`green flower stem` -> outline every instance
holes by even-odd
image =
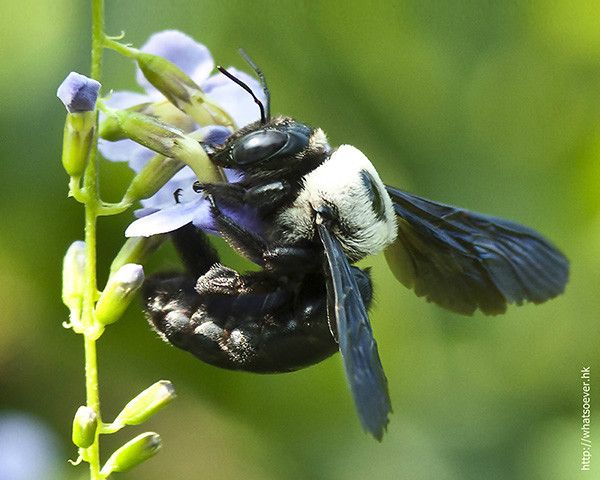
[[[103,47],[113,50],[128,58],[133,58],[134,60],[139,51],[139,50],[129,46],[123,44],[113,39],[108,37],[103,37]]]
[[[101,422],[96,343],[99,333],[94,316],[94,306],[98,297],[96,267],[96,225],[98,209],[97,168],[97,129],[95,129],[92,141],[92,147],[84,176],[85,226],[86,257],[85,268],[85,285],[83,295],[82,322],[84,329],[85,366],[86,388],[86,403],[96,414],[99,422]],[[92,0],[92,39],[91,62],[91,77],[97,81],[101,81],[104,29],[104,0]],[[90,480],[100,480],[104,477],[100,473],[100,458],[99,433],[95,433],[94,441],[83,453],[85,460],[90,464]]]
[[[132,206],[132,202],[125,200],[116,203],[112,203],[100,202],[98,206],[97,213],[98,216],[109,216],[118,214],[123,212]]]

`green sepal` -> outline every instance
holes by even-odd
[[[128,238],[121,248],[120,250],[113,260],[110,267],[110,274],[111,276],[117,272],[120,268],[126,264],[132,263],[143,264],[146,260],[164,241],[168,235],[159,234],[148,237],[136,237]]]
[[[99,133],[101,137],[111,141],[128,138],[166,157],[174,158],[190,166],[201,181],[211,183],[223,181],[222,175],[217,167],[211,161],[198,140],[174,127],[163,123],[152,117],[134,111],[109,109],[105,107],[106,117],[101,124]]]
[[[161,447],[161,440],[159,434],[152,432],[145,432],[132,439],[114,452],[109,458],[100,471],[101,475],[107,476],[114,472],[124,472],[134,467],[155,455]]]
[[[171,382],[166,380],[160,380],[143,391],[128,403],[118,415],[112,425],[118,428],[124,425],[137,425],[142,423],[159,411],[172,401],[176,396],[174,388]]]
[[[221,108],[213,102],[209,100],[201,89],[189,76],[173,63],[162,57],[148,53],[138,52],[135,57],[139,67],[147,80],[156,88],[176,107],[190,116],[200,125],[221,125],[234,127],[234,123],[229,115]]]
[[[127,202],[132,202],[150,197],[160,190],[177,172],[183,168],[186,164],[177,159],[157,154],[145,164],[132,180],[124,195],[123,200]]]
[[[62,163],[66,172],[72,177],[81,177],[85,169],[92,145],[96,122],[96,111],[67,113],[63,135]]]

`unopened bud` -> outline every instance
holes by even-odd
[[[162,244],[166,237],[159,234],[148,237],[134,237],[127,239],[114,259],[110,267],[110,276],[114,275],[120,268],[129,263],[144,263],[147,258]]]
[[[162,57],[148,53],[138,52],[135,56],[138,65],[146,79],[166,97],[171,103],[194,119],[200,125],[216,124],[235,127],[231,117],[217,105],[209,100],[201,89],[189,76],[173,63]]]
[[[119,414],[112,424],[118,426],[129,425],[137,425],[144,422],[173,400],[176,396],[174,388],[171,381],[161,380],[144,390],[128,403]]]
[[[63,260],[63,275],[62,298],[64,304],[71,310],[80,311],[83,293],[85,277],[85,242],[81,241],[76,241],[71,244],[66,253]]]
[[[216,183],[224,179],[218,169],[210,160],[199,141],[175,128],[160,122],[152,117],[136,112],[128,110],[119,110],[105,109],[106,117],[101,124],[99,133],[102,138],[111,141],[128,138],[166,157],[174,158],[190,166],[201,181],[208,183]]]
[[[72,440],[75,445],[81,448],[86,448],[94,443],[98,422],[96,413],[90,407],[84,406],[80,406],[76,413],[73,421]]]
[[[118,320],[122,315],[131,301],[135,292],[140,288],[144,280],[143,266],[136,264],[125,264],[109,277],[107,284],[98,301],[96,307],[96,319],[100,324],[105,325],[112,323]]]
[[[65,106],[69,113],[94,111],[99,91],[101,84],[97,81],[75,72],[71,72],[60,85],[57,91],[57,96]]]
[[[146,432],[134,438],[115,451],[109,458],[100,471],[102,475],[107,476],[114,472],[124,472],[138,465],[156,454],[161,446],[161,440],[159,434],[152,432]]]

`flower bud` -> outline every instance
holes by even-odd
[[[65,170],[71,177],[79,177],[83,174],[91,148],[95,125],[96,114],[92,111],[86,112],[68,113],[66,118],[63,136],[62,163]]]
[[[101,83],[72,71],[58,88],[57,95],[66,107],[68,112],[65,124],[63,136],[62,164],[67,173],[72,177],[80,177],[83,173],[91,148],[96,122],[96,103]]]
[[[161,440],[159,434],[152,432],[146,432],[134,438],[115,451],[109,458],[100,471],[102,475],[107,476],[114,472],[121,472],[126,471],[145,461],[157,453],[161,446]]]
[[[63,102],[69,113],[94,111],[98,94],[101,84],[97,81],[75,72],[71,72],[60,85],[57,91],[57,97]]]
[[[93,444],[95,438],[98,422],[96,413],[90,407],[84,406],[80,406],[76,413],[73,421],[72,440],[75,445],[81,448],[86,448]]]
[[[115,273],[109,277],[107,284],[98,301],[96,307],[96,319],[102,325],[106,325],[117,321],[123,314],[132,299],[134,294],[141,286],[144,280],[144,273],[141,265],[131,263],[121,266]]]
[[[194,119],[200,125],[218,124],[234,127],[233,121],[230,116],[217,105],[209,100],[201,89],[190,77],[174,64],[162,57],[148,53],[138,52],[135,56],[139,67],[147,80],[165,96],[171,103]]]
[[[165,236],[161,234],[148,237],[134,237],[127,239],[114,259],[110,267],[110,276],[114,275],[120,268],[129,263],[142,263],[162,244],[165,239]]]
[[[171,381],[161,380],[144,390],[128,403],[119,414],[113,423],[114,426],[137,425],[144,422],[173,400],[176,396],[174,388]]]
[[[120,110],[104,108],[103,112],[105,116],[100,124],[99,135],[102,138],[110,141],[114,141],[129,138],[146,147],[152,150],[169,156],[171,146],[174,138],[182,136],[183,132],[178,129],[160,121],[153,117],[139,112],[133,107],[132,109]]]
[[[125,138],[129,138],[150,149],[167,157],[174,158],[190,166],[201,181],[215,183],[223,180],[222,176],[216,166],[212,164],[208,156],[200,144],[199,141],[175,128],[160,122],[152,117],[130,110],[119,110],[105,109],[106,117],[100,125],[100,136],[106,140],[113,141]]]
[[[81,307],[85,278],[84,274],[85,266],[85,242],[81,241],[76,241],[71,244],[66,253],[63,260],[63,278],[62,299],[64,304],[73,311],[79,311]]]

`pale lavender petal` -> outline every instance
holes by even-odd
[[[229,128],[221,126],[216,125],[212,125],[199,129],[202,133],[203,138],[203,142],[210,145],[220,145],[224,144],[232,132]]]
[[[134,171],[138,172],[156,153],[128,139],[111,142],[103,139],[99,139],[98,144],[98,148],[103,157],[108,160],[118,162],[124,161],[129,163],[129,165]]]
[[[194,191],[192,187],[197,178],[190,166],[186,166],[178,172],[155,194],[151,197],[141,201],[142,205],[147,208],[155,208],[159,209],[171,207],[177,203],[175,200],[175,192],[179,189],[181,189],[178,199],[180,203],[186,203],[196,201],[199,195]]]
[[[244,178],[243,174],[240,171],[232,169],[226,169],[228,168],[224,169],[223,170],[226,178],[229,183],[236,183],[241,182]]]
[[[115,91],[105,100],[105,104],[110,107],[116,109],[126,109],[135,105],[143,104],[152,100],[145,94],[136,92],[128,91]]]
[[[198,194],[195,200],[162,208],[158,211],[148,208],[136,211],[136,217],[142,217],[134,221],[127,229],[125,233],[126,237],[141,236],[149,236],[173,231],[191,222],[196,227],[209,233],[218,234],[209,202],[204,196]],[[235,209],[224,207],[220,208],[223,213],[241,226],[259,236],[264,235],[264,228],[256,210],[247,206],[242,206]]]
[[[70,113],[93,111],[95,107],[98,94],[101,84],[97,81],[75,72],[71,72],[65,79],[58,88],[57,92],[57,96],[62,102]]]
[[[202,88],[208,96],[225,110],[234,120],[238,129],[248,124],[260,119],[260,111],[258,106],[248,92],[222,74],[218,73],[210,77],[202,84]],[[249,75],[232,67],[228,67],[228,72],[240,79],[250,87],[259,100],[265,103],[265,97],[260,83],[255,79]]]
[[[240,206],[235,209],[230,209],[222,206],[221,211],[235,222],[245,228],[245,229],[259,237],[264,237],[264,226],[257,211],[253,208],[245,205],[244,206]]]
[[[217,232],[213,216],[211,210],[210,203],[205,197],[201,197],[202,199],[198,204],[197,208],[196,208],[194,217],[192,222],[194,226],[210,233],[216,234]]]
[[[192,222],[196,215],[196,211],[203,206],[208,210],[208,201],[204,198],[199,196],[197,201],[184,204],[176,204],[171,207],[163,209],[157,212],[143,217],[136,220],[129,225],[125,232],[125,237],[134,237],[139,236],[148,237],[157,234],[170,232]]]
[[[148,207],[150,208],[140,208],[133,211],[135,218],[141,218],[147,216],[156,212],[160,210],[159,208],[154,208]]]
[[[190,37],[179,31],[175,30],[166,30],[152,35],[141,49],[143,52],[158,55],[165,58],[175,64],[196,82],[201,83],[206,79],[214,68],[214,61],[210,52],[205,46],[197,42]],[[141,71],[137,69],[136,76],[138,84],[144,88],[148,93],[154,97],[157,95],[157,90],[146,80]]]

